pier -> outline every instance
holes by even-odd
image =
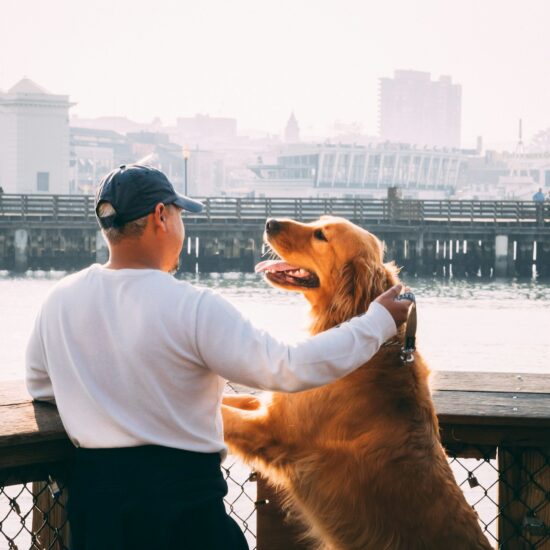
[[[531,201],[437,201],[361,199],[275,199],[210,197],[203,199],[205,210],[199,214],[184,214],[186,237],[181,264],[183,270],[205,272],[250,271],[262,255],[262,236],[266,218],[287,217],[306,222],[327,214],[344,217],[374,233],[385,242],[387,260],[394,260],[407,274],[464,277],[531,277],[535,270],[539,277],[550,277],[550,203],[538,204]],[[0,197],[0,269],[19,271],[42,269],[76,269],[107,258],[107,249],[95,218],[92,195],[27,195],[5,194]]]

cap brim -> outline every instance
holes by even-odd
[[[176,199],[171,203],[189,212],[194,213],[200,213],[203,209],[203,205],[201,202],[191,199],[188,197],[178,194]]]

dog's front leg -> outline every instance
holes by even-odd
[[[267,407],[262,407],[256,410],[246,410],[222,404],[222,413],[224,425],[224,436],[230,450],[239,456],[246,462],[252,463],[261,468],[263,465],[273,467],[281,466],[290,460],[289,450],[276,436],[271,426]]]
[[[223,405],[245,410],[255,410],[259,409],[262,405],[260,399],[253,395],[249,394],[224,394],[222,401]]]

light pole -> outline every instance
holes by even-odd
[[[188,191],[188,160],[190,156],[190,152],[187,146],[185,146],[183,150],[184,166],[184,193],[187,197]]]

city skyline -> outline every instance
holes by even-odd
[[[396,68],[430,72],[435,78],[447,74],[463,87],[462,147],[474,147],[476,137],[481,134],[487,144],[516,141],[518,119],[523,117],[526,142],[539,131],[550,126],[550,104],[546,99],[550,85],[550,43],[545,36],[550,4],[540,0],[527,0],[522,10],[490,0],[478,5],[469,0],[458,5],[427,0],[413,6],[403,1],[387,6],[367,6],[358,1],[343,1],[336,10],[329,2],[272,3],[238,0],[228,5],[218,0],[207,0],[197,5],[183,5],[171,0],[158,0],[153,11],[125,0],[90,4],[57,0],[45,4],[34,0],[23,4],[6,0],[0,30],[0,89],[5,90],[26,75],[55,94],[68,94],[77,104],[70,113],[81,117],[122,116],[144,123],[160,117],[164,125],[175,124],[175,119],[200,113],[236,118],[243,133],[253,128],[281,136],[290,112],[294,111],[304,137],[325,135],[334,122],[359,123],[365,135],[378,134],[378,79],[391,76]]]

